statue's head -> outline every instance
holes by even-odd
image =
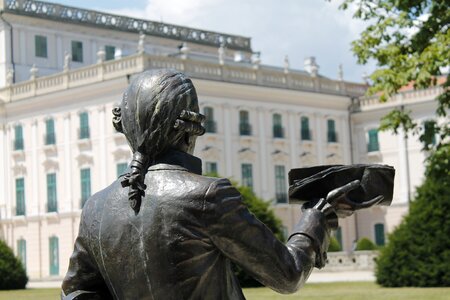
[[[125,176],[122,186],[130,186],[129,197],[131,206],[138,213],[140,205],[140,200],[144,193],[145,187],[143,180],[149,166],[155,163],[157,159],[172,149],[180,150],[192,154],[195,144],[196,136],[204,134],[204,129],[201,124],[205,117],[199,113],[197,94],[191,80],[182,73],[174,70],[167,70],[163,69],[146,71],[133,78],[129,86],[124,93],[120,106],[113,108],[113,124],[117,131],[122,132],[126,137],[133,153],[133,159],[130,166],[132,171]]]

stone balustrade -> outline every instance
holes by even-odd
[[[375,268],[375,260],[378,255],[378,251],[356,251],[352,252],[328,252],[328,262],[323,271],[327,272],[342,271],[373,271]]]
[[[366,89],[365,85],[332,80],[319,77],[312,77],[305,73],[293,70],[286,74],[282,68],[259,66],[256,70],[251,64],[241,63],[226,64],[222,65],[218,62],[200,60],[184,59],[177,57],[152,55],[144,53],[138,53],[133,55],[110,61],[101,61],[96,64],[80,68],[65,71],[52,75],[34,78],[30,80],[10,85],[0,89],[0,99],[6,102],[14,101],[93,83],[141,72],[150,68],[173,68],[184,72],[193,78],[262,86],[347,96],[356,97],[363,95]]]

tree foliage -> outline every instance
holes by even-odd
[[[381,251],[377,261],[376,276],[378,284],[389,287],[412,286],[424,287],[441,286],[450,286],[450,219],[448,215],[450,211],[450,203],[449,199],[450,189],[450,144],[441,147],[438,151],[434,152],[428,161],[426,172],[426,180],[417,190],[417,195],[411,204],[409,213],[402,222],[389,236],[389,242]]]
[[[352,49],[358,59],[358,63],[365,64],[371,60],[375,61],[379,67],[371,75],[372,84],[368,91],[368,95],[379,95],[382,102],[397,93],[401,88],[412,83],[416,89],[424,89],[438,84],[438,78],[443,75],[443,70],[448,69],[450,62],[450,12],[448,0],[342,0],[341,9],[355,8],[354,17],[366,21],[368,25],[359,38],[352,43]],[[410,114],[399,108],[383,118],[380,129],[397,131],[400,127],[406,132],[411,131],[419,136],[426,150],[432,147],[432,137],[440,134],[440,141],[445,141],[445,137],[450,134],[448,124],[424,127],[423,124],[417,124],[410,118]],[[443,84],[443,92],[438,98],[437,117],[445,118],[450,107],[449,74],[447,70],[446,79]]]
[[[371,240],[366,237],[364,237],[359,240],[358,241],[356,245],[356,251],[364,251],[377,250],[378,248]]]
[[[330,240],[330,244],[328,250],[328,252],[337,252],[342,251],[341,246],[338,241],[333,235]]]
[[[16,257],[15,257],[13,252],[4,241],[0,240],[0,290],[24,289],[28,281],[28,278],[20,260]]]

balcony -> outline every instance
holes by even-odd
[[[284,138],[284,130],[282,126],[280,125],[273,125],[273,137],[276,138]]]
[[[214,120],[206,120],[204,124],[206,134],[207,133],[215,133],[217,132],[216,123]]]
[[[248,123],[246,122],[242,122],[244,123],[240,123],[239,127],[240,135],[243,136],[250,136],[251,134],[251,125]]]
[[[301,140],[304,141],[311,141],[312,139],[311,131],[307,129],[301,129]]]

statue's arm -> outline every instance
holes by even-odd
[[[307,279],[315,266],[322,267],[323,254],[326,250],[329,240],[329,233],[324,214],[317,210],[311,209],[305,211],[300,222],[286,244],[281,243],[266,226],[251,213],[243,203],[239,192],[233,188],[228,180],[224,179],[217,181],[210,186],[205,196],[204,219],[212,242],[220,249],[222,253],[249,273],[263,284],[281,293],[292,293],[298,290]]]
[[[61,300],[67,300],[100,299],[113,299],[110,294],[101,274],[98,269],[93,257],[89,253],[86,231],[87,225],[83,214],[81,219],[79,233],[74,246],[74,250],[70,258],[68,271],[63,281],[62,285]]]

